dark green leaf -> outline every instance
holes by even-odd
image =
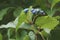
[[[19,7],[15,9],[17,10],[14,11],[14,16],[16,17],[20,15],[22,9],[23,8]]]
[[[19,40],[24,40],[25,36],[26,38],[27,33],[28,32],[24,30],[22,31],[21,31],[19,35],[21,36],[18,36]]]
[[[56,10],[48,10],[45,12],[49,15],[47,16],[53,16],[55,14]]]
[[[41,9],[46,10],[47,6],[45,5],[47,5],[46,0],[35,0],[35,3],[33,4],[40,6]]]
[[[26,35],[23,40],[30,40],[30,37],[27,35]]]
[[[52,10],[56,3],[60,2],[60,0],[53,0],[51,6],[51,10]]]
[[[53,30],[50,32],[50,36],[49,36],[48,40],[60,40],[60,26],[58,27],[57,27]]]
[[[0,12],[0,19],[1,21],[3,17],[7,12],[9,8],[4,8],[6,9],[2,9]]]
[[[34,32],[32,31],[30,31],[29,34],[28,34],[31,40],[35,40],[35,36],[36,37]]]

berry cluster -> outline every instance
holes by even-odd
[[[38,8],[34,9],[32,7],[31,12],[34,14],[38,14],[45,15],[45,12],[42,10]],[[26,13],[30,10],[27,8],[25,8],[24,11]]]

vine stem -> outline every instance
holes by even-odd
[[[41,36],[43,40],[45,40],[45,39],[41,32],[38,33],[41,35]]]
[[[17,30],[15,31],[16,35],[14,36],[16,36],[16,40],[18,39],[17,36]]]
[[[37,36],[36,35],[36,40],[37,40]]]
[[[8,37],[8,40],[10,39],[10,30],[9,28],[7,33]]]

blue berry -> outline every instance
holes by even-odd
[[[36,13],[36,10],[34,9],[30,11],[34,14]]]
[[[42,10],[38,8],[34,9],[32,7],[31,11],[34,15],[35,14],[45,15],[45,12]],[[28,8],[25,8],[24,11],[26,13],[29,11]]]
[[[40,13],[41,15],[45,15],[45,12],[41,10]]]
[[[28,12],[28,8],[25,8],[24,11],[26,14]]]
[[[38,11],[36,12],[39,12],[41,10],[38,8],[34,10]]]
[[[38,9],[34,9],[36,10],[36,14],[38,14],[40,11],[40,9],[36,8]]]

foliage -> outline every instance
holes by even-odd
[[[59,40],[60,40],[60,39],[59,36],[60,38],[59,32],[60,34],[59,30],[60,24],[60,16],[53,16],[56,14],[59,12],[60,12],[60,10],[59,6],[55,6],[59,4],[57,3],[60,3],[60,0],[28,0],[30,1],[26,0],[17,0],[19,1],[15,0],[9,0],[5,2],[7,2],[6,5],[4,4],[4,0],[3,0],[3,4],[1,1],[0,4],[3,5],[4,5],[4,8],[0,10],[0,26],[1,24],[0,29],[1,30],[0,33],[1,31],[0,36],[0,40],[3,40],[6,36],[7,40]],[[5,30],[2,31],[3,28],[7,29],[6,35],[4,32]],[[27,8],[26,7],[30,6],[31,7]],[[27,9],[24,9],[25,7]],[[25,4],[22,4],[23,3]],[[16,5],[18,6],[15,6]],[[58,39],[57,38],[58,36]]]

